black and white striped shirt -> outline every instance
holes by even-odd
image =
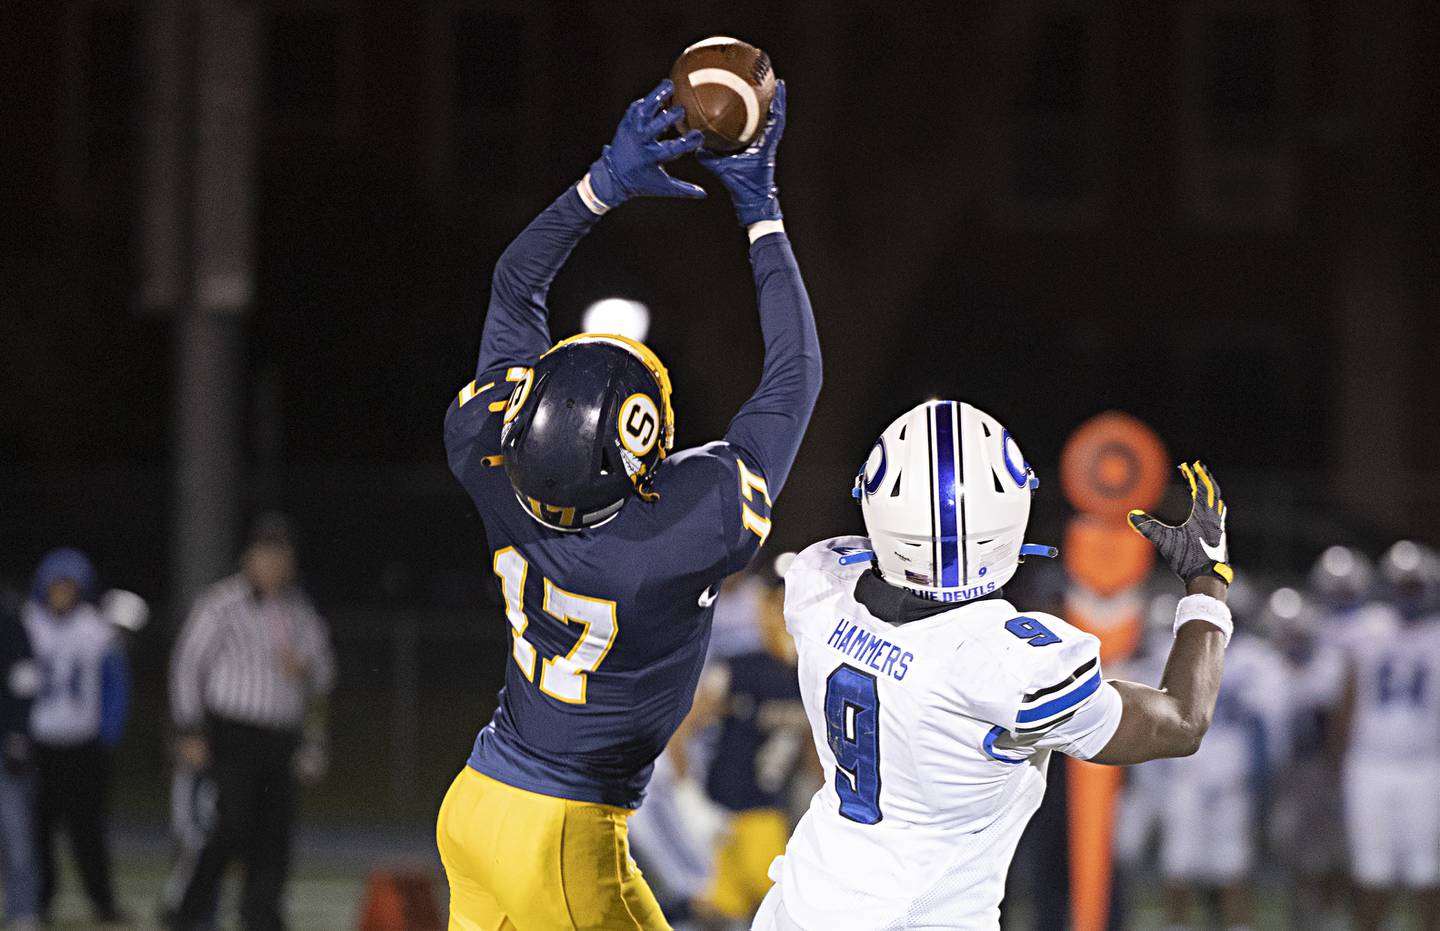
[[[200,729],[207,713],[238,723],[292,730],[302,727],[311,699],[327,694],[333,686],[335,666],[326,626],[307,599],[295,589],[261,601],[241,573],[217,583],[201,595],[181,632],[171,663],[170,694],[173,721],[182,732]]]

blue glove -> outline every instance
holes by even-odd
[[[703,139],[701,131],[693,130],[680,137],[661,141],[656,138],[685,117],[683,107],[662,108],[673,92],[673,83],[666,78],[652,92],[630,104],[610,144],[603,148],[601,156],[591,165],[588,177],[590,190],[600,202],[598,212],[615,207],[633,197],[649,196],[703,198],[707,194],[701,187],[671,177],[661,165],[698,149]]]
[[[785,127],[786,88],[784,81],[777,81],[767,122],[761,134],[747,149],[732,155],[722,155],[703,149],[697,152],[697,159],[722,182],[729,191],[741,224],[745,226],[764,220],[780,220],[782,216],[774,177],[777,148]]]

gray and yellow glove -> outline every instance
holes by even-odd
[[[1227,508],[1222,499],[1219,486],[1200,461],[1190,464],[1180,464],[1179,469],[1188,481],[1191,489],[1192,507],[1186,520],[1179,526],[1168,525],[1142,510],[1132,510],[1128,516],[1129,525],[1153,544],[1171,568],[1188,585],[1194,578],[1210,576],[1228,584],[1233,581],[1234,574],[1229,562],[1227,533],[1225,526]]]

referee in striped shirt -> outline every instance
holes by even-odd
[[[215,821],[199,854],[182,856],[173,885],[184,890],[170,915],[172,928],[189,931],[210,926],[224,872],[230,860],[238,858],[246,869],[240,916],[247,931],[284,929],[281,900],[288,869],[294,810],[296,760],[308,712],[332,688],[335,664],[325,624],[295,584],[296,553],[291,523],[282,515],[271,513],[256,520],[240,573],[212,585],[198,600],[180,635],[172,662],[170,694],[180,765],[207,771],[217,790]]]

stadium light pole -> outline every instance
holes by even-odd
[[[176,317],[176,379],[174,469],[175,514],[172,539],[172,599],[180,606],[231,568],[236,540],[241,487],[240,436],[243,319],[253,297],[253,233],[256,120],[261,12],[259,5],[207,0],[157,0],[146,8],[144,39],[147,64],[142,304]]]

